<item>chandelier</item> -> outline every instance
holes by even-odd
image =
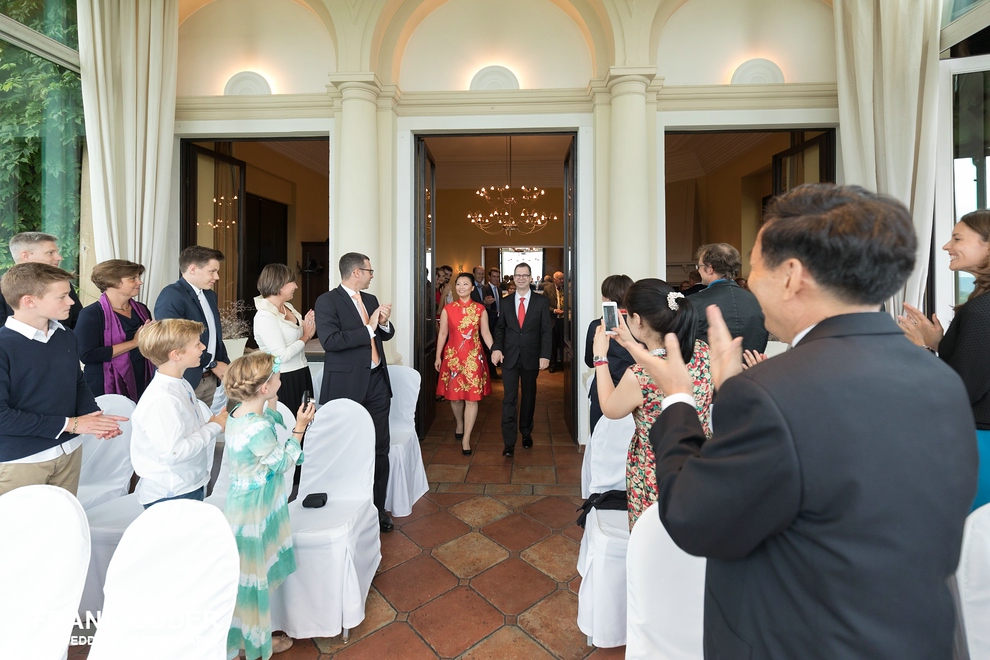
[[[557,215],[534,209],[540,198],[545,195],[545,190],[535,187],[522,186],[517,188],[512,188],[512,137],[507,135],[506,140],[507,155],[506,159],[507,169],[506,183],[501,186],[483,187],[475,192],[492,208],[487,212],[468,213],[467,217],[473,225],[488,234],[528,235],[546,228],[551,220],[558,220]]]

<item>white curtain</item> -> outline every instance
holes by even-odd
[[[77,0],[84,109],[90,167],[95,249],[98,261],[114,258],[129,259],[146,266],[142,300],[154,299],[160,290],[177,277],[178,235],[170,230],[169,207],[172,169],[178,39],[178,0]]]
[[[903,290],[888,302],[888,312],[901,313],[903,301],[920,307],[926,282],[931,248],[935,187],[936,121],[941,0],[912,0],[909,7],[901,0],[834,0],[841,147],[845,184],[855,184],[900,199],[911,211],[919,243],[915,269]]]

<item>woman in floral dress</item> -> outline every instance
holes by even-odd
[[[230,480],[224,512],[233,530],[240,557],[240,576],[234,613],[228,637],[228,659],[236,658],[240,649],[244,649],[246,660],[268,658],[291,647],[292,638],[281,636],[273,640],[269,605],[270,595],[296,567],[292,546],[284,473],[302,463],[301,441],[316,412],[313,403],[304,401],[298,411],[292,437],[281,443],[277,438],[276,425],[285,427],[282,416],[276,409],[278,392],[281,382],[279,372],[280,360],[267,353],[258,351],[237,359],[230,364],[224,379],[225,389],[232,403],[240,401],[229,415],[225,438]]]
[[[437,393],[450,401],[456,422],[455,437],[462,441],[462,453],[469,456],[472,452],[470,447],[471,433],[477,416],[478,402],[492,391],[489,372],[481,344],[481,338],[490,349],[493,342],[489,327],[487,312],[483,304],[473,301],[470,296],[474,286],[473,274],[459,273],[455,282],[456,300],[445,305],[441,314],[435,366],[439,373]]]
[[[683,358],[693,378],[695,403],[706,436],[711,437],[710,414],[712,390],[708,344],[697,339],[697,314],[690,300],[661,280],[650,278],[633,283],[625,298],[628,331],[655,355],[664,357],[663,338],[669,332],[677,335]],[[635,364],[628,369],[617,386],[613,385],[608,369],[607,359],[603,361],[596,359],[595,364],[598,393],[603,414],[610,419],[619,419],[632,412],[635,423],[635,430],[627,456],[626,482],[630,530],[645,509],[658,499],[654,456],[648,432],[661,412],[661,405],[664,395],[641,365]],[[610,337],[600,326],[595,335],[593,350],[596,356],[607,356]]]

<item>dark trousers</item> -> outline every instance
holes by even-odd
[[[364,399],[361,403],[370,414],[375,428],[375,458],[373,492],[373,501],[380,513],[384,511],[386,492],[390,469],[389,458],[390,438],[389,427],[390,397],[385,378],[385,366],[381,365],[371,371],[367,392]]]
[[[517,437],[517,422],[516,415],[517,403],[521,383],[521,400],[519,406],[518,432],[526,436],[532,435],[536,396],[536,386],[539,369],[523,369],[518,363],[511,368],[503,366],[502,375],[504,393],[502,411],[502,431],[504,445],[514,447]]]
[[[551,366],[558,367],[563,361],[563,339],[564,321],[563,317],[554,316],[552,328],[552,345],[550,362]]]

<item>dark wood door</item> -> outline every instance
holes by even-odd
[[[433,287],[430,283],[433,275],[430,271],[434,269],[436,208],[435,197],[435,162],[423,138],[417,138],[416,155],[416,241],[414,275],[416,284],[414,297],[416,314],[416,325],[414,335],[414,367],[422,376],[420,395],[417,407],[416,426],[419,437],[424,437],[434,421],[436,408],[436,391],[438,375],[434,366],[437,350],[437,312]]]
[[[564,159],[564,204],[563,221],[564,237],[562,271],[565,275],[565,318],[563,344],[564,406],[566,425],[575,442],[577,442],[578,371],[575,367],[575,347],[580,345],[580,341],[575,341],[580,336],[576,327],[577,317],[576,302],[574,294],[578,272],[574,259],[575,255],[575,232],[576,140],[575,136]]]

